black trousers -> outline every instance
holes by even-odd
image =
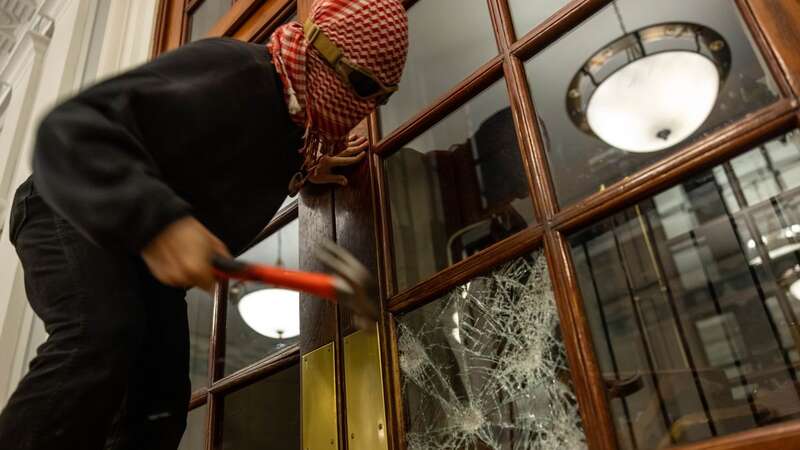
[[[39,348],[28,373],[22,380],[0,416],[0,450],[84,449],[176,449],[185,428],[188,403],[191,391],[188,373],[189,349],[185,291],[162,285],[153,278],[140,258],[106,251],[87,240],[46,205],[29,179],[17,191],[11,211],[10,236],[24,267],[26,292],[32,308],[43,321],[49,337]]]

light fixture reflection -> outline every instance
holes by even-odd
[[[628,33],[621,22],[622,36],[596,52],[578,71],[571,81],[567,93],[567,110],[573,123],[586,133],[597,137],[613,147],[626,151],[640,153],[659,151],[673,146],[685,140],[701,127],[715,106],[721,86],[730,69],[730,52],[724,39],[715,31],[701,25],[685,23],[670,23],[650,26]]]
[[[261,289],[244,295],[238,303],[238,310],[245,323],[252,329],[261,335],[275,339],[285,339],[299,336],[299,296],[297,292],[284,289]]]
[[[637,153],[658,151],[672,146],[686,139],[703,124],[715,105],[719,88],[719,74],[713,62],[702,55],[684,51],[670,51],[649,56],[633,62],[614,73],[599,86],[590,100],[587,109],[587,120],[593,132],[602,140],[619,149]]]

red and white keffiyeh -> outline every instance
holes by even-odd
[[[283,82],[285,97],[293,120],[306,127],[306,141],[303,148],[307,162],[321,154],[331,154],[341,150],[348,133],[377,106],[373,100],[364,100],[355,95],[315,51],[310,51],[300,22],[290,22],[277,29],[273,34],[268,45],[275,66]],[[387,86],[399,83],[405,63],[408,44],[408,26],[406,12],[399,0],[318,0],[311,9],[310,17],[342,51],[348,60],[371,71]]]

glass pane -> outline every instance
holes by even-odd
[[[485,63],[498,53],[486,0],[420,0],[408,11],[409,21],[409,48],[406,66],[399,86],[399,90],[380,111],[381,128],[385,136]]]
[[[572,391],[564,346],[561,341],[558,319],[544,254],[539,251],[505,264],[486,276],[476,278],[432,303],[398,317],[398,340],[408,450],[509,449],[580,449],[586,446],[575,397]]]
[[[299,365],[294,365],[240,390],[225,396],[223,408],[222,450],[263,449],[279,448],[288,450],[300,449],[300,397],[301,393]]]
[[[753,42],[740,17],[735,3],[728,0],[676,0],[667,2],[656,0],[617,0],[525,64],[544,139],[553,180],[560,205],[571,204],[661,159],[706,134],[776,100],[779,92],[756,51]]]
[[[189,19],[190,35],[189,42],[201,39],[206,37],[213,27],[216,22],[231,8],[232,0],[201,0],[202,2],[199,6],[195,8]]]
[[[429,130],[385,160],[385,169],[390,202],[398,284],[403,289],[448,266],[521,230],[534,221],[534,213],[515,132],[504,81],[500,80]]]
[[[231,281],[227,306],[224,374],[227,375],[258,361],[297,342],[299,338],[299,297],[297,293],[256,282]],[[294,220],[272,235],[241,255],[240,259],[245,261],[295,269],[299,268],[298,221]]]
[[[508,0],[508,2],[516,35],[519,38],[544,21],[561,8],[570,2],[570,0],[539,0],[535,1],[527,0]]]
[[[205,290],[194,288],[188,291],[186,295],[187,309],[190,337],[190,378],[193,391],[203,387],[207,387],[208,383],[209,348],[213,309],[213,299]]]
[[[800,298],[800,190],[800,133],[794,131],[642,202],[571,237],[572,252],[600,366],[605,379],[622,449],[645,449],[679,445],[800,417],[800,386],[797,381]]]
[[[206,424],[207,406],[203,405],[188,412],[187,426],[179,446],[177,450],[205,450]]]

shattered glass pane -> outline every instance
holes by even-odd
[[[560,339],[559,323],[544,256],[540,251],[508,263],[455,289],[441,299],[400,317],[398,321],[398,341],[405,408],[407,445],[409,450],[480,449],[505,450],[540,449],[580,449],[586,446],[575,397],[572,391],[564,347]]]

